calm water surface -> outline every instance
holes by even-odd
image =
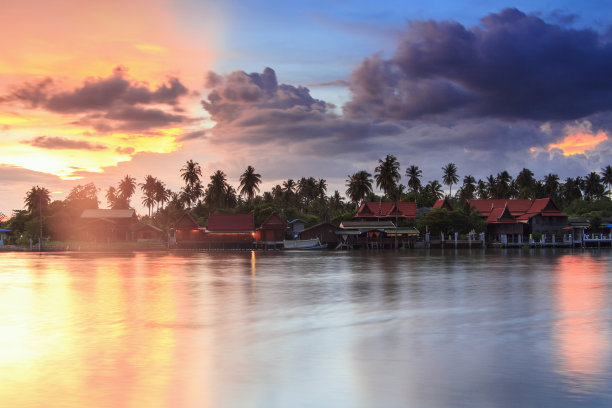
[[[239,252],[183,254],[145,253],[114,255],[58,253],[44,254],[0,253],[0,407],[140,407],[266,407],[612,407],[612,251],[446,251],[358,252]]]

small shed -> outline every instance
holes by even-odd
[[[340,236],[335,232],[341,229],[329,223],[321,223],[305,229],[299,233],[299,239],[302,240],[313,239],[318,238],[321,243],[330,246],[336,246],[340,241]]]
[[[8,235],[11,231],[12,230],[4,229],[0,228],[0,246],[3,246],[8,237]]]
[[[82,239],[87,241],[100,242],[129,241],[133,239],[132,234],[134,225],[137,221],[136,212],[132,209],[115,210],[111,209],[85,209],[80,217],[80,230]]]
[[[293,220],[288,222],[288,226],[289,232],[291,237],[296,238],[300,232],[304,230],[307,223],[304,220],[297,218]]]
[[[163,239],[163,232],[161,229],[150,224],[140,224],[135,227],[134,234],[135,239],[140,242],[161,242]]]
[[[278,213],[272,212],[264,221],[259,228],[257,228],[255,235],[256,241],[261,242],[277,242],[285,240],[285,232],[287,228],[287,223],[282,219]]]

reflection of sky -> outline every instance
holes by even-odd
[[[582,393],[600,390],[608,385],[603,381],[604,375],[609,369],[610,327],[609,317],[605,315],[609,307],[609,290],[605,283],[606,276],[609,272],[609,265],[599,259],[586,256],[564,256],[559,259],[556,267],[557,283],[556,288],[558,321],[555,328],[557,341],[558,369],[570,385],[571,392]]]
[[[610,256],[553,255],[549,253],[481,251],[404,251],[286,252],[276,251],[169,255],[147,254],[112,256],[0,254],[0,402],[11,401],[15,407],[58,405],[93,408],[138,407],[239,407],[443,407],[460,405],[468,407],[572,407],[577,397],[586,406],[609,406],[610,360],[608,289]]]

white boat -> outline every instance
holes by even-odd
[[[302,240],[284,240],[284,249],[322,249],[327,248],[327,245],[321,244],[319,238],[312,238],[314,239]]]

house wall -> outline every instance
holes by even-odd
[[[319,227],[310,229],[306,231],[302,231],[299,235],[299,238],[304,240],[308,239],[319,238],[322,243],[335,244],[339,243],[341,238],[335,234],[336,229],[329,225],[324,225]]]
[[[568,225],[568,217],[556,216],[551,217],[547,217],[540,215],[533,216],[530,221],[531,232],[550,233],[564,233],[563,228]]]

